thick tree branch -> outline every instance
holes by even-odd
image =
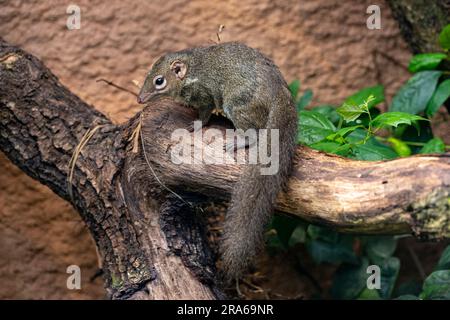
[[[170,193],[160,183],[174,190],[186,200],[194,204],[204,198],[226,202],[242,169],[240,165],[194,164],[175,164],[172,160],[172,151],[177,143],[170,138],[175,129],[184,128],[196,117],[194,112],[169,100],[155,101],[129,122],[120,126],[113,125],[107,118],[72,94],[34,57],[0,39],[0,148],[11,160],[30,176],[47,185],[62,198],[72,202],[88,226],[95,239],[103,261],[108,293],[112,298],[208,299],[221,296],[215,285],[215,273],[214,260],[205,241],[202,215]],[[287,190],[279,196],[277,207],[279,211],[291,214],[347,232],[371,234],[412,232],[426,238],[450,237],[450,159],[449,155],[419,156],[385,162],[360,162],[318,152],[305,147],[299,147],[294,171]],[[96,125],[102,125],[82,151],[76,163],[73,182],[74,200],[70,199],[66,186],[70,158],[83,135]],[[198,144],[201,132],[195,132],[192,141],[183,140],[187,147],[193,145],[206,156],[219,151],[223,148],[212,145],[210,136],[203,146]],[[138,145],[138,153],[132,152],[133,144],[128,141],[141,118],[143,143],[149,164],[145,161],[142,145]],[[215,134],[222,135],[225,126],[211,125],[218,129]]]
[[[298,216],[306,220],[327,225],[344,232],[371,234],[393,234],[413,232],[425,238],[441,238],[450,236],[450,206],[448,199],[450,192],[450,154],[438,155],[417,156],[389,161],[370,162],[353,160],[313,150],[306,147],[298,147],[294,171],[288,185],[288,189],[278,197],[277,210]],[[207,141],[216,141],[210,137],[201,137],[201,132],[192,135],[192,139],[172,140],[171,135],[176,129],[186,127],[186,124],[195,119],[195,112],[166,100],[156,102],[144,111],[144,136],[148,138],[146,145],[153,160],[158,164],[157,174],[169,187],[198,192],[215,199],[227,199],[242,169],[239,165],[196,164],[193,157],[184,164],[176,164],[171,160],[175,144],[179,149],[193,150],[191,154],[203,154],[205,159],[221,153],[221,147]],[[217,138],[225,137],[223,126],[213,126],[217,130]]]
[[[105,274],[107,292],[113,298],[192,299],[210,299],[215,297],[213,279],[214,262],[203,238],[202,224],[194,222],[198,219],[187,208],[165,200],[157,188],[151,188],[151,182],[135,175],[136,170],[133,163],[139,163],[140,155],[131,155],[127,148],[131,122],[122,126],[113,125],[106,117],[82,101],[62,86],[51,72],[34,57],[0,39],[0,149],[17,165],[30,176],[48,186],[61,197],[72,202],[89,228],[99,249]],[[96,125],[102,125],[82,151],[75,168],[73,180],[74,190],[74,200],[69,198],[67,183],[70,158],[83,135]],[[191,224],[187,226],[189,233],[174,226],[170,238],[162,231],[166,220],[161,212],[172,211],[172,219],[176,220],[176,215],[193,216]],[[160,202],[146,200],[157,195]],[[178,247],[173,249],[174,243],[178,243]]]

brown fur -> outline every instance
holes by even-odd
[[[258,51],[240,43],[224,43],[207,47],[194,48],[167,54],[156,61],[146,79],[140,94],[139,102],[145,102],[155,96],[164,95],[172,97],[176,100],[198,109],[200,119],[205,125],[215,109],[221,110],[236,128],[246,130],[250,128],[259,129],[279,129],[279,172],[274,175],[260,175],[261,165],[248,165],[236,185],[232,196],[225,223],[225,236],[221,249],[226,277],[230,279],[240,275],[256,255],[263,242],[264,229],[270,220],[278,193],[283,187],[289,175],[297,139],[297,114],[288,87],[279,70],[272,61]],[[167,84],[163,90],[156,90],[153,81],[158,74],[166,78]]]

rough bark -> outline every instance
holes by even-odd
[[[287,190],[279,195],[276,207],[278,211],[294,215],[306,220],[327,225],[344,232],[371,234],[393,234],[413,232],[426,238],[450,237],[450,208],[447,200],[450,189],[450,155],[424,155],[379,162],[356,161],[298,146],[294,169]],[[195,111],[174,104],[169,100],[163,100],[155,103],[144,112],[145,123],[154,122],[163,124],[159,126],[144,126],[144,136],[153,138],[147,144],[153,159],[158,164],[157,174],[166,185],[173,188],[200,193],[215,200],[227,200],[242,168],[239,164],[223,165],[200,163],[198,158],[193,155],[203,155],[203,159],[208,160],[221,153],[222,147],[214,142],[225,137],[223,125],[213,125],[184,139],[173,141],[170,134],[195,119]],[[171,159],[177,155],[181,149],[192,150],[191,156],[184,160],[183,164],[175,164]],[[206,129],[217,129],[217,135],[206,135]]]
[[[216,287],[214,259],[205,241],[203,216],[164,188],[161,183],[180,194],[185,201],[195,204],[204,200],[227,201],[234,183],[242,170],[240,165],[214,165],[202,163],[175,165],[170,158],[176,143],[169,138],[175,129],[186,127],[196,117],[195,112],[168,100],[156,101],[124,125],[114,125],[102,114],[69,92],[46,67],[36,58],[0,39],[0,149],[18,166],[30,176],[51,188],[54,192],[74,205],[88,226],[96,242],[102,259],[107,291],[112,298],[159,299],[204,299],[219,298],[223,295]],[[277,210],[348,232],[370,234],[400,233],[413,232],[422,237],[435,239],[450,236],[450,155],[419,156],[384,162],[361,162],[319,152],[299,146],[293,174],[286,191],[279,196]],[[73,199],[69,195],[67,185],[70,158],[85,133],[97,125],[101,126],[82,150],[76,163],[73,180]],[[142,118],[143,143],[137,145],[138,152],[133,152],[134,143],[129,139]],[[210,143],[211,136],[204,145],[194,144],[206,156],[223,149]],[[182,140],[189,147],[203,132],[195,132],[192,140]],[[220,122],[212,126],[218,129],[217,134],[223,133],[224,127]]]
[[[439,45],[438,38],[439,33],[446,25],[450,23],[450,0],[387,0],[396,20],[398,21],[400,29],[405,40],[409,45],[413,53],[438,52],[442,50]]]
[[[221,293],[215,289],[213,281],[214,262],[203,238],[203,226],[189,208],[180,205],[175,201],[164,200],[165,196],[156,188],[151,188],[152,181],[143,179],[135,169],[135,163],[140,161],[140,155],[131,154],[128,149],[128,140],[134,120],[121,126],[114,125],[103,115],[82,101],[59,83],[56,77],[37,59],[0,39],[0,147],[9,159],[30,176],[48,186],[58,195],[72,203],[88,226],[95,240],[101,256],[107,291],[111,298],[192,299],[211,299]],[[73,201],[69,196],[67,185],[68,165],[75,148],[86,131],[96,125],[103,125],[82,150],[74,171],[73,184]],[[191,223],[180,226],[182,219],[192,216]],[[170,223],[169,235],[164,234],[164,227]],[[168,212],[172,213],[170,219],[166,217]],[[158,202],[151,199],[163,199]]]

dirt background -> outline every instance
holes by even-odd
[[[294,1],[248,0],[215,1],[206,0],[184,1],[179,0],[135,1],[112,0],[108,1],[0,1],[0,36],[39,57],[60,79],[65,85],[82,98],[119,122],[126,120],[141,109],[133,97],[95,80],[105,78],[137,91],[131,80],[143,80],[146,71],[155,59],[165,52],[207,43],[215,36],[219,24],[226,25],[221,41],[239,40],[262,50],[278,64],[288,81],[299,78],[303,89],[311,88],[314,92],[313,104],[339,104],[346,96],[363,87],[380,83],[386,85],[388,98],[409,75],[399,64],[406,65],[410,54],[385,1],[376,1],[381,8],[382,30],[367,30],[366,25],[366,7],[374,1],[347,0],[334,3],[327,0],[300,0]],[[102,299],[104,295],[101,278],[90,283],[89,278],[97,272],[95,246],[80,219],[70,205],[56,196],[48,189],[23,174],[0,153],[0,298],[31,298]],[[80,265],[82,272],[82,290],[71,291],[66,288],[66,267],[72,264]],[[67,6],[73,3],[81,7],[81,30],[67,30]],[[398,64],[373,52],[377,51],[396,59]],[[273,274],[287,274],[280,269]],[[291,279],[288,283],[301,284]]]

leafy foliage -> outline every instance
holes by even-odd
[[[397,245],[397,241],[394,237],[388,236],[381,236],[375,237],[371,236],[363,238],[365,245],[365,251],[368,257],[372,262],[376,263],[380,263],[385,260],[390,258],[394,253],[396,249]]]
[[[298,138],[299,142],[308,145],[310,145],[323,140],[328,136],[334,132],[335,132],[336,128],[334,125],[327,117],[320,113],[312,111],[299,111],[299,126],[302,130],[299,130],[299,136]]]
[[[450,79],[448,79],[439,84],[439,85],[433,94],[426,107],[426,108],[425,112],[428,117],[432,117],[438,110],[440,106],[444,104],[444,103],[450,96]]]
[[[411,125],[414,121],[421,120],[427,120],[424,118],[419,116],[406,113],[402,112],[387,112],[380,115],[373,119],[371,123],[372,127],[376,128],[380,128],[388,126],[396,127],[400,124],[404,124]]]
[[[376,85],[378,86],[368,87],[360,90],[346,99],[344,102],[344,105],[354,105],[358,106],[364,104],[367,98],[368,97],[373,96],[374,98],[368,103],[367,108],[369,109],[385,101],[384,91],[384,87],[381,85]]]
[[[441,32],[439,36],[439,42],[441,46],[444,50],[449,51],[450,49],[450,25],[447,25]]]
[[[389,111],[396,111],[414,114],[418,114],[424,111],[434,92],[439,79],[442,75],[442,71],[422,71],[417,73],[411,78],[407,82],[394,97]]]
[[[423,290],[419,297],[422,299],[446,299],[446,300],[450,299],[450,270],[440,270],[432,273],[425,281],[423,286]]]
[[[383,299],[387,299],[391,297],[400,269],[400,260],[396,257],[390,257],[385,259],[380,263],[381,275],[381,283],[380,288],[378,291],[380,295]]]
[[[401,157],[406,157],[411,155],[412,154],[412,150],[411,149],[406,142],[403,141],[393,137],[389,137],[387,140],[391,145],[392,149]]]
[[[421,153],[442,153],[449,149],[440,138],[433,136],[430,120],[423,116],[431,118],[450,96],[450,80],[447,71],[438,69],[444,60],[449,60],[450,40],[450,25],[440,33],[439,41],[445,53],[429,53],[412,56],[408,69],[414,74],[399,90],[388,107],[389,112],[381,113],[377,106],[386,102],[383,86],[379,85],[363,88],[345,99],[341,106],[323,105],[308,108],[313,96],[312,90],[307,90],[300,96],[300,81],[296,80],[289,85],[299,116],[299,129],[298,142],[318,150],[360,160],[386,160]],[[338,233],[328,228],[312,225],[291,217],[275,216],[272,222],[268,238],[268,247],[271,252],[294,250],[299,246],[304,246],[308,253],[317,264],[332,264],[338,266],[330,292],[331,297],[338,299],[387,299],[394,298],[404,300],[431,299],[450,299],[450,245],[444,252],[433,273],[422,284],[415,282],[408,282],[398,285],[397,280],[401,264],[401,260],[394,256],[397,246],[397,238],[392,236],[363,236],[357,237]],[[366,268],[370,265],[377,265],[381,271],[380,289],[371,289],[367,288],[368,273]]]
[[[311,102],[313,95],[313,91],[309,89],[308,88],[300,98],[298,94],[301,86],[301,84],[299,80],[295,80],[288,86],[296,106],[297,111],[301,111],[302,110]]]
[[[355,264],[359,261],[353,251],[353,241],[352,237],[328,230],[329,229],[313,225],[310,225],[307,230],[308,237],[306,243],[307,248],[313,259],[318,263],[326,262],[331,263],[338,263],[345,262]]]
[[[366,287],[367,275],[366,271],[370,261],[366,258],[362,258],[361,262],[357,265],[353,265],[343,264],[337,270],[331,291],[331,296],[336,299],[357,299]]]
[[[429,140],[422,148],[419,153],[423,154],[436,153],[444,153],[445,151],[445,145],[443,141],[441,139],[437,138],[432,138],[434,139]]]
[[[440,63],[440,62],[446,58],[446,54],[442,53],[426,53],[424,54],[418,54],[414,56],[413,57],[410,62],[408,67],[409,71],[414,73],[419,71],[428,70],[432,70],[436,68]]]
[[[435,271],[446,270],[450,270],[450,246],[448,246],[444,251],[442,254],[440,259],[436,267],[435,266]]]

